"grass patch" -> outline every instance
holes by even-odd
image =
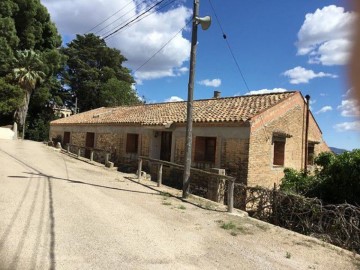
[[[260,229],[264,231],[268,231],[270,228],[270,226],[265,224],[260,223],[256,223],[255,226]]]
[[[236,228],[238,229],[237,230],[243,234],[253,234],[253,233],[249,231],[249,229],[245,227],[240,226]]]
[[[171,202],[163,201],[162,203],[163,205],[167,205],[167,206],[171,205]]]
[[[179,209],[184,210],[186,209],[186,207],[182,205],[178,207]]]
[[[171,197],[171,194],[169,193],[160,191],[159,195],[160,195],[164,197]]]
[[[244,235],[247,234],[254,234],[246,227],[235,223],[237,222],[231,221],[225,222],[222,220],[216,220],[215,222],[219,224],[222,229],[226,230],[230,230],[230,234],[233,236],[237,236],[239,233]]]
[[[236,224],[235,224],[231,221],[227,223],[223,223],[220,227],[226,230],[232,230],[236,228]]]
[[[291,257],[291,253],[287,252],[286,253],[285,257],[288,259],[292,258]]]
[[[311,246],[310,244],[305,242],[300,242],[296,241],[292,243],[296,244],[294,245],[306,246],[304,247],[312,248],[312,244]]]

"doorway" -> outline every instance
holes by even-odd
[[[95,138],[95,133],[89,132],[87,132],[86,135],[86,139],[85,146],[88,148],[94,148]],[[85,158],[90,158],[91,150],[89,149],[85,149]]]
[[[171,159],[171,155],[172,137],[172,132],[161,132],[161,138],[160,155],[160,159],[166,161],[170,161]]]
[[[71,143],[70,142],[70,132],[64,132],[63,143],[63,147],[65,148],[67,144]]]

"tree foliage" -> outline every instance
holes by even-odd
[[[292,169],[284,169],[285,175],[280,186],[283,191],[298,193],[310,197],[316,197],[321,199],[328,203],[332,203],[336,204],[343,203],[347,203],[360,205],[360,149],[357,149],[350,152],[345,152],[339,155],[335,155],[329,152],[322,153],[317,157],[315,159],[315,164],[320,167],[314,171],[314,175],[304,174]]]
[[[130,86],[134,81],[128,69],[122,66],[126,59],[119,50],[107,47],[106,42],[93,34],[87,35],[77,35],[76,39],[69,43],[67,47],[61,50],[68,58],[66,68],[63,74],[63,79],[65,84],[70,87],[70,91],[78,98],[78,106],[81,111],[90,110],[102,106],[113,106],[125,104],[133,104],[139,102],[136,93]]]
[[[78,98],[78,105],[81,111],[104,106],[116,106],[141,102],[132,86],[134,81],[128,69],[122,65],[127,60],[118,50],[107,47],[105,41],[92,34],[83,36],[79,35],[64,48],[60,48],[61,44],[61,38],[46,8],[41,4],[40,0],[0,0],[0,81],[0,97],[5,99],[0,101],[0,118],[1,124],[12,124],[14,115],[18,115],[19,123],[27,123],[26,139],[43,140],[48,139],[49,122],[54,119],[54,108],[62,106],[74,107],[75,96]]]
[[[21,104],[23,96],[23,92],[21,88],[19,86],[11,84],[5,81],[4,79],[0,78],[0,111],[6,114],[10,114],[11,113],[18,108]]]
[[[26,107],[30,108],[28,119],[30,128],[40,115],[45,116],[48,114],[48,105],[55,100],[58,100],[57,96],[61,89],[60,83],[54,83],[57,79],[57,75],[64,64],[64,58],[57,49],[61,46],[61,38],[54,24],[51,20],[48,11],[40,2],[40,0],[2,0],[0,3],[0,78],[6,79],[7,84],[20,85],[23,90],[22,95],[15,95],[17,107],[11,106],[11,111],[8,110],[10,107],[0,107],[0,118],[10,122],[13,121],[12,117],[15,111],[23,115],[28,113]],[[38,106],[30,106],[33,102],[32,98],[38,87],[40,78],[43,81],[42,86],[44,87],[41,93],[47,92],[48,100],[44,101]],[[40,105],[43,112],[37,111],[32,113],[33,108],[39,109]],[[53,85],[57,85],[57,89],[55,92]],[[46,138],[48,134],[44,134],[42,139]],[[11,81],[9,74],[13,75]],[[18,119],[26,119],[22,116]]]

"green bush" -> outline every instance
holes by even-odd
[[[300,194],[309,197],[316,197],[323,200],[324,202],[333,204],[348,203],[358,205],[360,205],[360,148],[352,151],[343,153],[338,156],[328,152],[319,154],[319,156],[315,158],[315,163],[318,167],[313,174],[309,175],[310,174],[305,175],[302,171],[299,172],[293,169],[286,168],[284,171],[285,174],[280,185],[280,189],[286,192],[290,192]]]
[[[294,169],[290,168],[285,168],[284,171],[285,176],[284,177],[280,185],[280,189],[283,191],[290,193],[294,193],[304,195],[310,190],[311,190],[316,181],[315,177],[311,175],[305,175],[303,171],[298,171]]]

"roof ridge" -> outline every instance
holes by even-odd
[[[280,94],[288,94],[286,93],[292,94],[301,91],[295,90],[290,90],[292,91],[278,92],[269,93],[257,94],[247,95],[231,96],[215,98],[213,98],[197,99],[192,101],[197,102],[212,100],[223,100],[227,99],[244,98],[256,96],[260,97],[263,96],[273,95]],[[170,104],[185,103],[188,101],[185,100],[181,101],[165,102],[147,103],[131,105],[124,105],[113,107],[103,107],[106,108],[110,108],[129,107],[146,106],[150,106],[159,105]]]

